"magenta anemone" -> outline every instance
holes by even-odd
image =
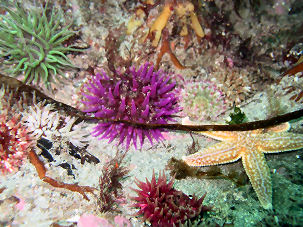
[[[203,206],[203,201],[206,195],[205,193],[199,200],[194,195],[192,199],[187,195],[182,192],[183,191],[178,191],[173,188],[174,178],[168,183],[165,174],[159,173],[158,182],[155,177],[154,171],[151,181],[142,182],[136,179],[135,183],[140,189],[132,189],[137,193],[137,197],[130,197],[135,203],[130,206],[140,209],[135,215],[141,217],[142,220],[150,222],[152,226],[165,227],[180,226],[180,224],[183,224],[190,219],[192,220],[198,217],[207,211],[211,210],[211,207]]]
[[[176,82],[171,82],[171,78],[161,70],[157,71],[149,63],[145,63],[136,71],[135,67],[131,67],[123,73],[118,71],[110,78],[103,70],[102,74],[97,74],[85,86],[89,94],[82,93],[87,100],[82,101],[85,106],[85,112],[92,114],[96,117],[114,119],[119,119],[142,123],[166,124],[170,121],[172,121],[174,116],[180,109],[177,103],[177,99],[175,89]],[[91,135],[104,139],[108,139],[111,143],[115,138],[119,139],[119,144],[125,143],[128,150],[131,140],[137,150],[137,138],[142,146],[146,137],[152,145],[154,138],[157,142],[163,138],[161,133],[164,129],[146,129],[138,128],[122,123],[99,122]]]

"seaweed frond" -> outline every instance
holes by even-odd
[[[125,178],[129,171],[128,167],[123,166],[122,163],[125,157],[126,153],[121,153],[117,150],[115,157],[106,163],[103,167],[101,175],[99,179],[100,191],[98,200],[98,204],[100,212],[117,211],[118,209],[118,201],[122,199],[123,197],[121,180]]]

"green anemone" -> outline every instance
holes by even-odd
[[[31,83],[33,80],[37,83],[41,78],[46,86],[49,87],[50,79],[51,75],[55,76],[59,75],[63,76],[63,70],[71,67],[75,67],[66,56],[66,52],[79,51],[79,49],[74,48],[63,45],[63,42],[72,37],[75,33],[69,30],[70,25],[60,29],[60,21],[61,17],[59,13],[54,10],[48,13],[47,10],[47,4],[40,13],[36,8],[26,11],[17,3],[14,10],[5,6],[1,6],[7,11],[7,15],[0,15],[0,55],[4,60],[6,72],[14,76],[24,74],[25,77],[24,82]]]

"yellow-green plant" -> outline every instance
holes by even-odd
[[[66,56],[67,52],[75,51],[79,51],[78,49],[63,45],[64,42],[74,35],[74,32],[69,30],[70,25],[65,27],[60,28],[60,14],[53,9],[49,13],[47,10],[47,5],[39,11],[38,9],[24,10],[20,5],[16,3],[16,7],[13,9],[5,6],[1,6],[7,11],[7,15],[0,15],[0,57],[4,58],[5,68],[6,72],[13,76],[24,74],[25,77],[24,82],[30,83],[34,80],[37,83],[41,77],[46,86],[49,87],[51,75],[63,75],[63,70],[69,67],[75,67]]]

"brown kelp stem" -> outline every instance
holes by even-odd
[[[246,123],[230,125],[193,125],[171,124],[149,124],[137,123],[129,121],[121,120],[113,120],[114,122],[123,123],[129,124],[133,126],[146,128],[151,129],[163,128],[171,130],[182,131],[192,132],[205,131],[244,131],[253,130],[257,129],[270,127],[299,118],[303,116],[303,109],[296,111],[274,117],[269,119],[250,122]]]
[[[39,101],[44,101],[53,104],[57,109],[65,111],[69,115],[77,117],[79,121],[84,120],[98,120],[106,122],[125,123],[137,127],[148,129],[155,129],[159,128],[171,130],[176,131],[195,132],[202,131],[245,131],[271,127],[276,125],[303,117],[303,109],[302,109],[282,115],[277,116],[269,119],[264,120],[260,120],[246,123],[230,125],[193,125],[171,124],[147,124],[117,119],[111,120],[113,119],[91,117],[86,115],[87,114],[73,107],[63,103],[55,100],[46,95],[37,89],[23,83],[14,78],[6,76],[0,74],[0,83],[6,87],[14,91],[21,96],[23,94],[34,94]]]

